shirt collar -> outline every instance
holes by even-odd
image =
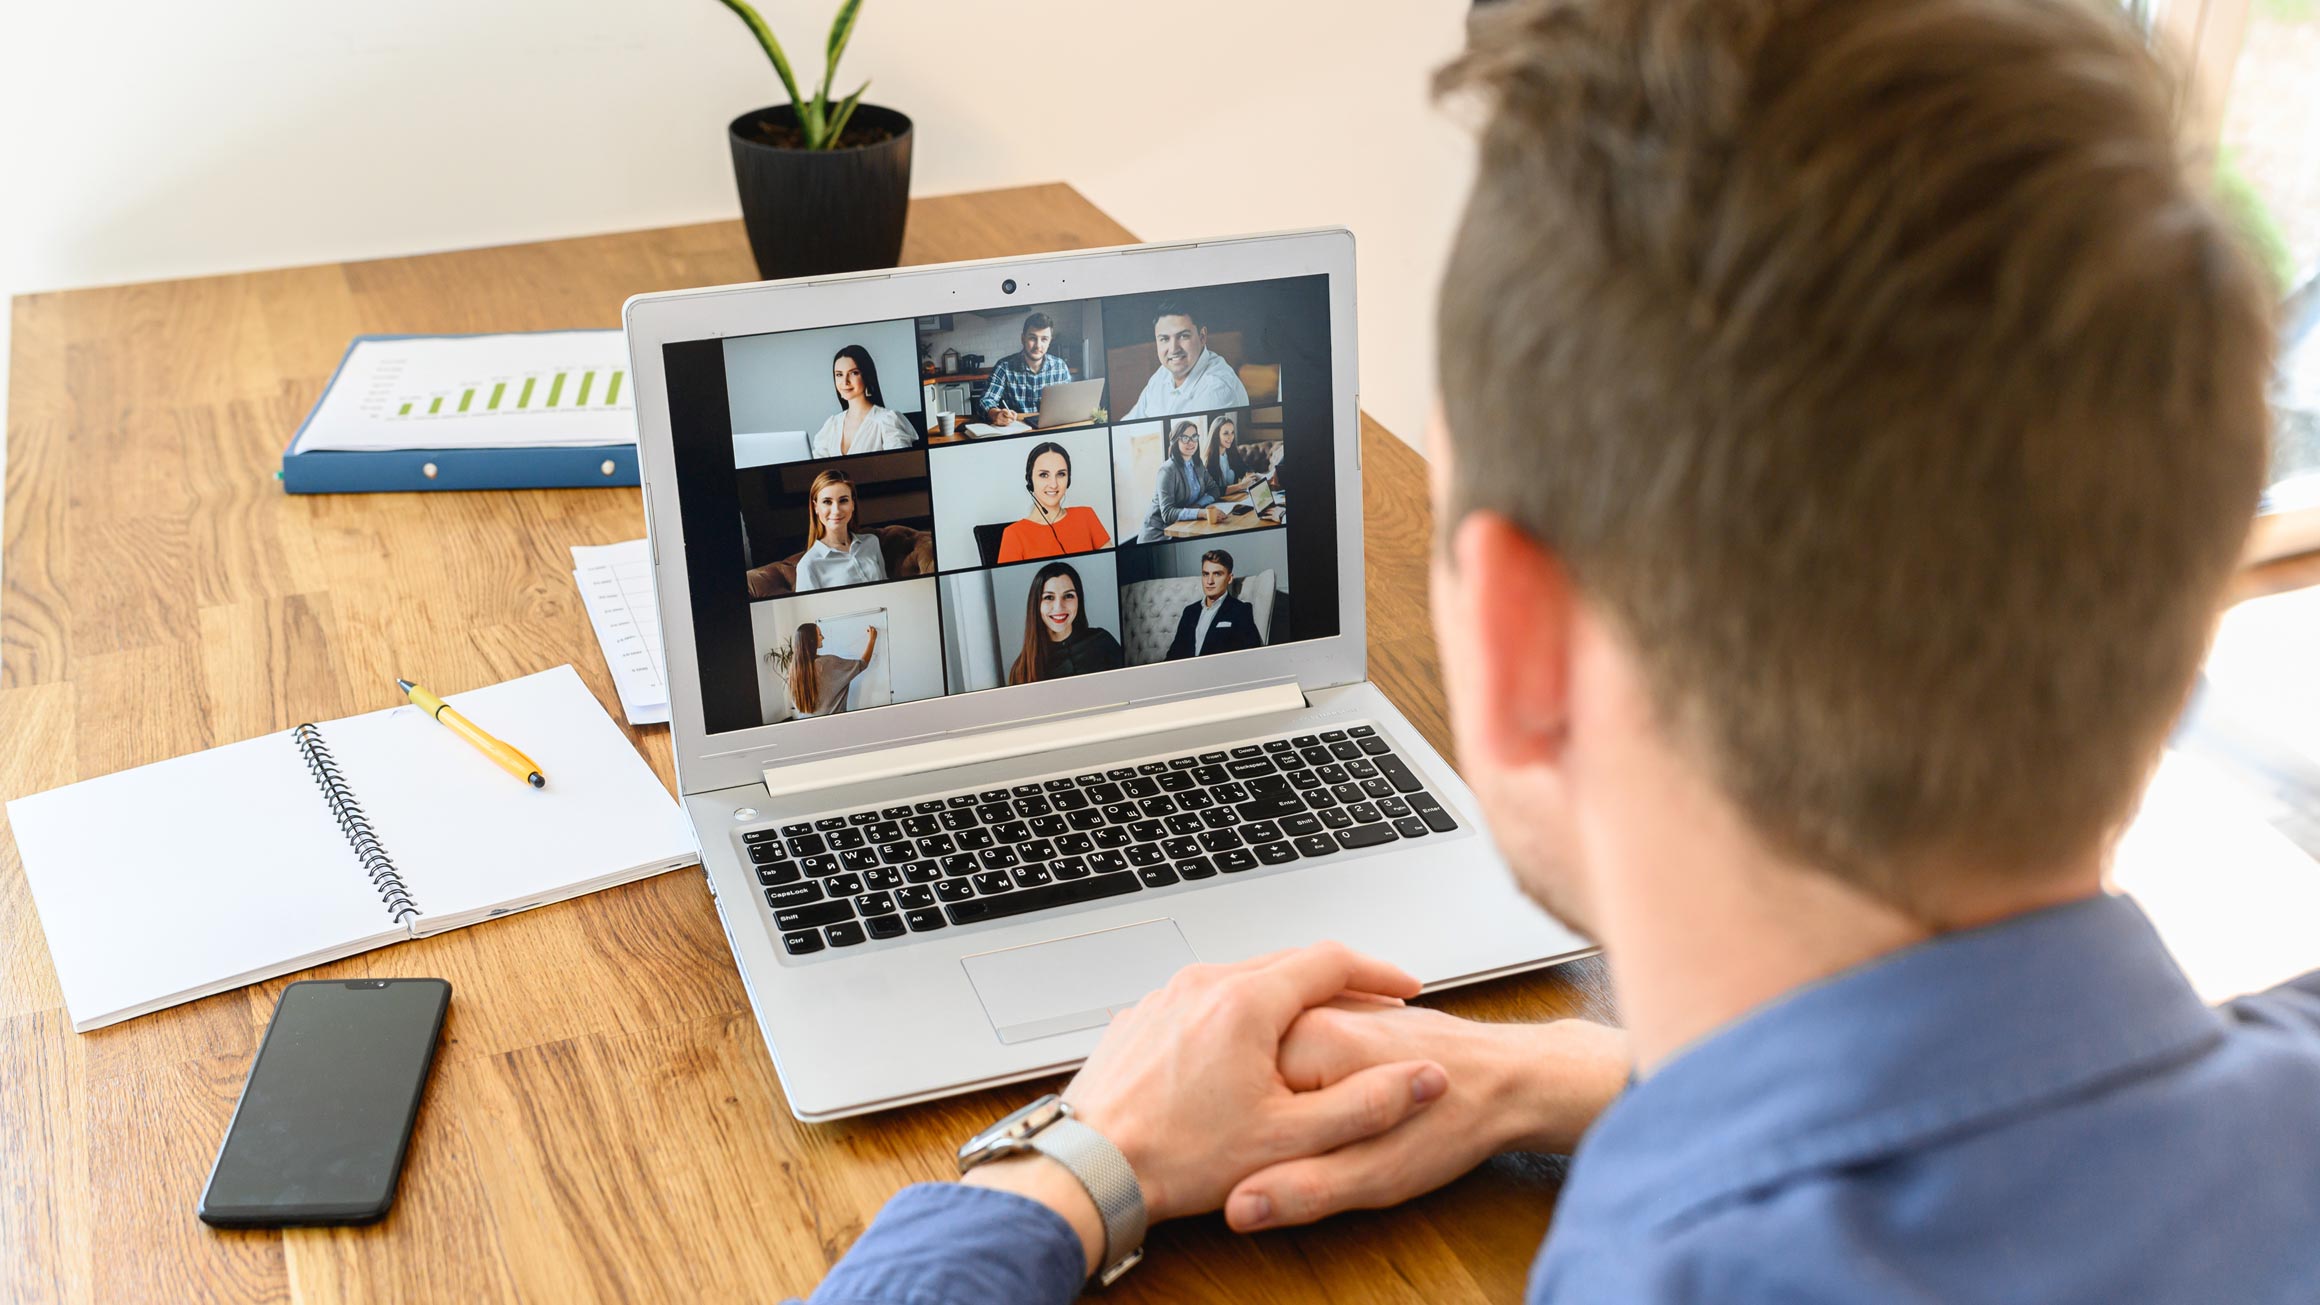
[[[1932,939],[1792,992],[1693,1044],[1618,1099],[1587,1134],[1575,1157],[1565,1212],[1668,1224],[1728,1196],[1801,1172],[1869,1162],[2034,1106],[2143,1065],[2184,1055],[2223,1036],[2223,1024],[2188,985],[2138,906],[2127,898],[2100,895]]]

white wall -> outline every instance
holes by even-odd
[[[8,293],[437,250],[736,216],[724,124],[741,111],[780,98],[778,84],[739,21],[712,0],[541,0],[316,4],[301,0],[123,0],[110,4],[8,4],[0,32],[0,290]],[[914,189],[926,194],[1065,179],[1144,238],[1157,240],[1336,222],[1360,239],[1364,405],[1404,437],[1418,436],[1431,376],[1431,290],[1469,165],[1463,131],[1426,105],[1426,76],[1461,40],[1465,0],[1057,5],[1001,35],[984,9],[947,0],[868,0],[840,84],[875,78],[870,97],[913,113],[919,125]],[[768,0],[763,9],[801,63],[813,66],[833,0]],[[996,40],[1014,77],[979,75]]]

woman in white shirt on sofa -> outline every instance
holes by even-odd
[[[917,444],[918,434],[900,414],[884,405],[875,364],[867,350],[856,343],[842,347],[833,358],[833,383],[841,410],[827,420],[811,437],[809,455],[818,458],[907,449]]]
[[[855,497],[853,481],[842,470],[832,468],[819,474],[810,487],[808,546],[796,564],[795,591],[802,592],[884,580],[886,576],[881,541],[874,533],[854,533]]]

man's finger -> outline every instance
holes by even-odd
[[[1323,1155],[1298,1158],[1272,1165],[1242,1179],[1228,1196],[1223,1209],[1229,1226],[1240,1232],[1308,1224],[1347,1210],[1384,1208],[1418,1193],[1401,1190],[1409,1167],[1404,1161],[1405,1138],[1390,1132]]]
[[[1262,1157],[1270,1162],[1324,1153],[1387,1132],[1447,1092],[1448,1079],[1443,1067],[1431,1061],[1410,1061],[1367,1068],[1319,1090],[1295,1094],[1275,1107],[1282,1117],[1273,1155]]]
[[[1298,1014],[1349,991],[1405,998],[1417,995],[1422,985],[1413,976],[1387,962],[1352,951],[1339,943],[1321,943],[1283,955],[1252,977],[1264,985],[1280,1027],[1285,1030]]]

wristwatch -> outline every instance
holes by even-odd
[[[1123,1154],[1099,1132],[1074,1118],[1071,1106],[1055,1094],[1048,1094],[1009,1114],[970,1139],[958,1151],[958,1165],[962,1174],[985,1162],[1034,1150],[1064,1166],[1088,1192],[1103,1220],[1106,1242],[1094,1283],[1106,1288],[1141,1261],[1148,1218],[1140,1182]]]

